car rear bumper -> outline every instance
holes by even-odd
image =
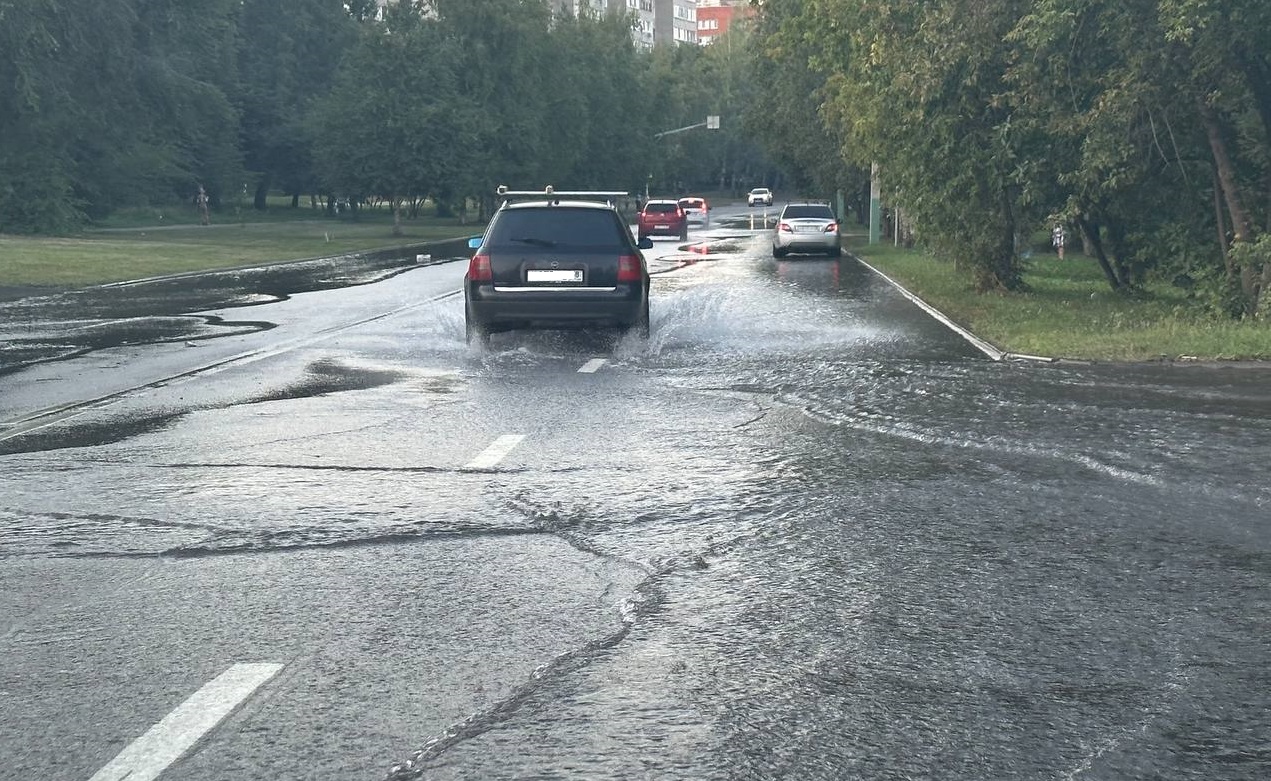
[[[802,249],[813,250],[829,250],[839,246],[839,237],[837,233],[787,233],[779,232],[774,235],[773,246],[780,249],[798,250]]]
[[[638,227],[639,235],[646,236],[679,236],[686,230],[686,225],[681,224],[678,224],[667,227]]]
[[[485,328],[569,328],[593,325],[626,327],[634,324],[642,317],[646,292],[641,285],[621,284],[612,289],[569,290],[565,289],[532,290],[495,288],[489,285],[470,286],[465,290],[469,317]]]

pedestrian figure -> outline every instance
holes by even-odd
[[[1056,224],[1052,231],[1052,244],[1055,249],[1060,260],[1064,259],[1066,239],[1066,231],[1062,224]]]
[[[202,225],[210,225],[209,204],[209,198],[203,186],[200,183],[195,200],[195,204],[199,211]]]

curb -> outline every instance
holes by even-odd
[[[448,262],[467,254],[469,236],[450,239],[443,239],[438,241],[365,250],[334,255],[274,261],[252,265],[222,267],[169,274],[105,283],[87,288],[106,289],[201,276],[254,271],[288,265],[327,261],[346,260],[408,259],[415,258],[415,265],[424,266]]]

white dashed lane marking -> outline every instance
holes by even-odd
[[[466,469],[489,469],[501,462],[525,437],[519,434],[499,436],[494,442],[467,464]]]
[[[128,746],[92,777],[89,781],[151,781],[156,778],[204,735],[231,713],[254,691],[279,672],[284,665],[275,663],[242,663],[234,665],[194,693],[188,699]]]
[[[594,373],[604,366],[607,361],[605,358],[593,358],[578,369],[578,373]]]

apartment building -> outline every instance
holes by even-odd
[[[559,12],[572,14],[593,13],[599,14],[627,12],[635,19],[633,37],[636,43],[647,48],[654,46],[675,43],[698,44],[698,25],[697,12],[699,4],[708,0],[550,0],[551,5]],[[376,0],[381,18],[386,6],[397,0]]]
[[[586,12],[590,12],[602,14],[608,12],[613,12],[626,6],[626,0],[553,0],[559,10],[569,11],[575,15]]]
[[[696,18],[698,43],[706,46],[728,31],[731,25],[738,19],[752,15],[754,10],[747,0],[697,0]]]
[[[654,45],[662,45],[672,43],[697,44],[697,13],[698,0],[654,0]]]
[[[655,19],[654,0],[621,0],[628,14],[635,18],[635,26],[633,32],[633,38],[637,44],[646,48],[651,48],[654,44]]]
[[[616,13],[625,11],[635,19],[633,34],[636,43],[645,47],[673,43],[697,44],[697,8],[700,0],[554,0],[558,8],[575,13],[590,11],[600,13]]]

